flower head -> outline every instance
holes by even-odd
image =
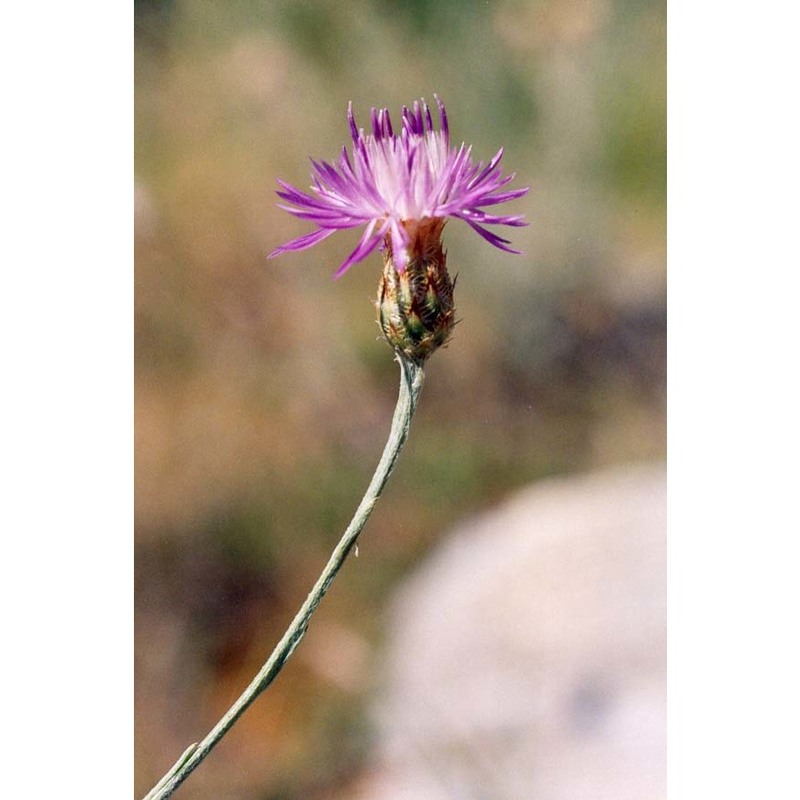
[[[278,195],[290,204],[279,206],[300,218],[315,223],[318,228],[283,245],[271,253],[270,258],[287,251],[307,249],[339,230],[365,226],[358,245],[335,273],[336,278],[382,244],[391,257],[394,268],[402,274],[414,255],[421,221],[442,221],[435,225],[424,225],[422,229],[440,232],[446,219],[451,217],[463,220],[485,239],[498,248],[514,253],[509,241],[486,229],[486,225],[525,226],[522,216],[489,214],[483,209],[526,195],[528,188],[503,190],[515,175],[502,176],[499,164],[503,153],[502,149],[487,163],[471,161],[471,146],[451,147],[447,116],[443,104],[437,96],[440,124],[435,130],[430,110],[424,100],[402,109],[402,130],[395,135],[387,109],[372,109],[372,133],[367,133],[356,126],[351,103],[348,108],[348,120],[353,141],[352,157],[344,146],[336,164],[313,161],[312,194],[303,192],[281,180]]]

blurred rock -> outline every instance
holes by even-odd
[[[666,637],[665,556],[666,474],[662,466],[637,466],[584,477],[550,480],[518,494],[503,506],[457,528],[398,593],[389,632],[383,687],[374,708],[379,740],[359,797],[363,800],[397,800],[471,798],[557,800],[652,800],[666,797]]]

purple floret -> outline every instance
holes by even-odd
[[[499,164],[503,154],[502,147],[489,163],[471,161],[471,147],[451,148],[447,116],[442,101],[436,96],[440,120],[439,130],[435,129],[430,110],[424,100],[402,109],[402,129],[398,135],[394,133],[388,109],[371,109],[371,134],[357,127],[350,102],[347,117],[353,141],[352,158],[344,147],[335,165],[312,160],[312,194],[308,194],[281,180],[278,195],[290,205],[279,205],[285,211],[319,226],[317,230],[294,239],[272,251],[270,258],[285,252],[308,249],[338,230],[366,226],[359,243],[335,273],[336,278],[386,240],[391,249],[397,270],[403,272],[408,260],[408,226],[425,218],[458,218],[464,221],[492,245],[508,252],[520,253],[510,247],[510,242],[487,229],[485,225],[525,226],[522,215],[498,215],[486,213],[482,207],[500,204],[524,196],[529,188],[500,191],[515,178],[514,173],[503,177]]]

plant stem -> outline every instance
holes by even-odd
[[[400,388],[389,437],[378,465],[367,490],[350,523],[313,588],[289,627],[267,661],[244,692],[202,741],[190,746],[146,796],[144,800],[163,800],[169,797],[204,759],[260,694],[271,684],[303,637],[307,629],[310,619],[351,550],[371,513],[394,467],[400,452],[407,438],[410,425],[424,380],[423,364],[411,360],[398,351],[396,355],[400,366]]]

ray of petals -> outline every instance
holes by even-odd
[[[489,175],[498,165],[503,155],[504,150],[501,148],[491,161],[483,169],[478,175],[470,180],[469,185],[470,187],[485,180]]]
[[[436,101],[438,106],[440,117],[440,126],[445,138],[445,142],[449,145],[449,128],[448,121],[444,105],[438,95],[433,95]]]
[[[275,249],[269,256],[271,258],[284,252],[304,250],[309,248],[336,232],[335,228],[324,228],[301,236]]]
[[[467,212],[462,212],[461,218],[465,219],[469,218],[481,224],[495,224],[504,225],[512,227],[526,227],[528,224],[521,215],[511,216],[505,216],[489,215],[481,211],[471,211]]]
[[[287,191],[283,192],[276,192],[281,198],[297,205],[321,208],[328,208],[330,205],[320,198],[316,198],[297,189],[287,185]]]
[[[401,273],[405,268],[408,261],[408,255],[407,251],[408,237],[402,225],[395,220],[391,220],[391,228],[392,252],[396,269]]]
[[[353,206],[351,202],[344,202],[323,193],[319,199],[310,198],[307,200],[300,199],[288,193],[277,192],[278,196],[302,210],[317,213],[321,215],[329,215],[340,216],[344,214],[352,216],[358,214],[358,208]],[[289,210],[291,210],[285,206],[279,203],[279,207]]]
[[[355,143],[359,137],[359,132],[356,125],[353,111],[352,102],[351,100],[348,104],[347,118],[351,133],[352,138]]]
[[[389,226],[388,222],[383,225],[376,233],[373,233],[376,223],[372,221],[365,230],[357,246],[346,260],[342,263],[334,274],[334,278],[339,278],[355,263],[361,260],[371,253],[383,240]]]
[[[505,189],[515,174],[503,176],[500,164],[504,154],[501,147],[488,162],[472,161],[472,147],[464,143],[451,147],[449,122],[443,102],[434,94],[438,112],[437,125],[424,98],[402,107],[400,129],[395,133],[388,109],[372,109],[366,130],[356,124],[352,103],[348,104],[347,121],[352,139],[352,150],[345,146],[333,161],[311,159],[311,194],[279,179],[278,196],[289,205],[278,206],[297,217],[317,225],[318,230],[297,238],[275,250],[271,255],[310,247],[337,230],[365,226],[358,245],[337,271],[337,276],[368,255],[383,241],[390,248],[396,269],[403,271],[409,259],[410,231],[418,230],[413,223],[426,219],[444,219],[451,217],[462,219],[493,246],[512,252],[509,241],[487,229],[486,225],[521,227],[527,224],[521,215],[488,214],[482,207],[495,206],[524,196],[529,189]]]
[[[424,111],[428,129],[429,131],[433,131],[434,127],[433,125],[432,116],[429,107],[424,103]]]
[[[371,217],[357,217],[340,214],[323,214],[319,212],[301,210],[279,204],[278,207],[292,214],[298,218],[314,222],[326,228],[345,229],[359,226],[364,224],[372,219]]]
[[[510,253],[521,254],[521,252],[510,247],[509,240],[504,239],[495,234],[468,218],[460,217],[480,235],[489,242],[500,249]]]
[[[341,175],[336,169],[326,162],[322,161],[318,163],[312,159],[312,163],[320,179],[326,183],[330,187],[339,190],[343,187],[344,183]]]
[[[521,197],[528,193],[528,188],[524,189],[514,190],[508,192],[496,195],[492,194],[487,195],[481,198],[479,205],[492,205],[506,202],[510,200],[516,199]]]

